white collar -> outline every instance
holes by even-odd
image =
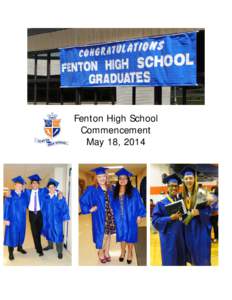
[[[55,194],[51,194],[49,193],[50,198],[54,197],[55,195],[56,197],[56,192]]]

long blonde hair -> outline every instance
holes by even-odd
[[[194,183],[191,193],[190,198],[191,196],[191,203],[190,207],[193,208],[194,208],[195,205],[197,200],[198,184],[198,179],[196,174],[194,177]],[[184,200],[184,201],[186,205],[186,199],[188,196],[189,192],[183,180],[183,187],[182,196]]]
[[[112,190],[112,184],[110,182],[108,174],[106,174],[106,186],[107,190]],[[99,184],[97,180],[97,177],[96,176],[98,175],[95,175],[94,178],[93,182],[94,180],[94,185],[96,188],[100,185]]]

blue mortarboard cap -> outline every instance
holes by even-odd
[[[59,182],[52,178],[51,178],[48,180],[47,187],[52,184],[56,187],[58,187],[59,183]]]
[[[98,167],[98,168],[91,169],[92,172],[95,172],[96,175],[106,174],[106,170],[109,168],[102,167]]]
[[[28,177],[31,181],[37,181],[38,182],[42,180],[38,174],[34,174]]]
[[[19,183],[23,185],[26,184],[25,180],[22,178],[24,177],[18,176],[14,178],[12,178],[12,181],[15,183]]]
[[[126,169],[125,168],[121,168],[120,170],[115,173],[118,177],[122,175],[125,175],[129,177],[133,175],[133,174]]]
[[[187,166],[183,168],[180,173],[182,176],[193,176],[197,175],[197,171],[193,168],[189,166]]]
[[[163,182],[167,184],[173,183],[177,183],[179,186],[182,182],[182,181],[179,176],[175,173],[174,174],[167,176],[163,179]]]

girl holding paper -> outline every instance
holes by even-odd
[[[99,167],[91,170],[96,173],[96,185],[88,187],[80,198],[80,206],[82,214],[92,214],[92,227],[93,241],[95,244],[98,251],[98,257],[101,263],[111,262],[111,258],[109,252],[110,249],[111,235],[115,233],[115,226],[114,217],[112,209],[112,191],[110,187],[107,182],[107,176],[106,172],[107,168]]]
[[[183,179],[183,197],[188,213],[188,215],[184,221],[185,225],[184,228],[184,232],[187,251],[187,261],[194,265],[203,266],[207,266],[211,265],[211,225],[210,220],[211,210],[209,205],[198,207],[197,204],[198,193],[197,172],[193,168],[189,167],[185,167],[181,172]]]
[[[157,203],[153,210],[152,217],[152,223],[155,228],[159,231],[161,248],[162,264],[164,266],[182,266],[186,265],[186,251],[184,237],[184,226],[181,219],[181,213],[177,212],[170,215],[169,216],[165,206],[176,202],[179,189],[179,185],[182,183],[180,178],[175,174],[173,174],[164,178],[164,183],[166,183],[168,187],[168,195],[162,200]]]
[[[132,260],[132,256],[134,244],[138,242],[138,226],[142,218],[146,216],[146,211],[143,202],[139,193],[137,189],[133,187],[131,183],[130,178],[133,174],[124,168],[115,173],[118,177],[118,181],[114,190],[113,210],[114,212],[116,228],[116,238],[117,242],[121,242],[121,254],[118,261],[122,262],[124,260],[126,252],[126,245],[128,248],[127,263],[131,264]]]

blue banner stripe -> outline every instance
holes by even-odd
[[[196,32],[178,34],[144,38],[104,44],[92,45],[60,49],[60,63],[61,87],[72,87],[129,86],[188,86],[197,85],[196,74]]]

